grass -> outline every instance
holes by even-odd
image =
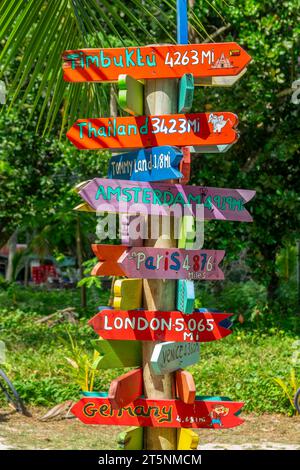
[[[95,333],[87,324],[87,319],[97,312],[97,305],[106,305],[109,293],[100,291],[92,296],[86,311],[81,310],[78,290],[45,292],[40,290],[16,287],[0,291],[0,339],[6,343],[7,351],[7,360],[5,368],[25,402],[31,405],[50,406],[68,399],[78,400],[79,389],[65,357],[70,355],[70,345],[67,329],[82,349],[92,354],[91,340],[95,338]],[[292,408],[280,389],[271,378],[277,376],[286,377],[292,365],[293,346],[298,337],[293,331],[283,330],[276,327],[251,329],[247,322],[243,325],[235,324],[233,334],[223,340],[201,345],[201,358],[199,363],[189,368],[194,377],[198,394],[207,395],[222,395],[245,402],[244,411],[260,413],[292,413]],[[79,316],[77,326],[64,323],[52,326],[36,323],[40,317],[69,306],[75,306]],[[95,390],[106,391],[112,379],[121,374],[123,370],[114,369],[106,371],[100,370],[96,377]],[[297,367],[298,379],[300,371]]]

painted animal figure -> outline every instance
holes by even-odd
[[[221,133],[222,130],[225,126],[229,120],[230,119],[224,120],[224,115],[221,115],[217,116],[212,113],[209,115],[209,119],[208,122],[213,124],[213,133]]]

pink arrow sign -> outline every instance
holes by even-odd
[[[253,219],[243,205],[252,199],[256,192],[252,190],[232,189],[196,186],[185,186],[177,184],[138,182],[123,180],[111,180],[96,178],[79,188],[79,195],[96,211],[134,214],[138,213],[150,215],[160,215],[180,217],[184,215],[192,215],[199,218],[199,207],[202,203],[204,207],[204,220],[214,219],[249,222]]]
[[[175,279],[204,280],[220,280],[224,279],[224,275],[218,265],[225,255],[225,251],[221,250],[189,250],[173,248],[167,248],[129,247],[122,245],[110,245],[92,244],[93,251],[100,261],[94,268],[92,272],[93,275],[122,275],[132,278],[157,279]]]
[[[232,333],[230,329],[220,326],[220,322],[233,314],[227,313],[201,312],[196,312],[186,315],[178,311],[165,312],[161,311],[131,310],[112,310],[104,309],[87,322],[94,328],[96,333],[104,339],[115,340],[168,341],[173,341],[208,342],[221,339]]]

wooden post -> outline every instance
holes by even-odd
[[[178,82],[176,79],[158,79],[145,81],[145,115],[151,115],[171,114],[177,112]],[[144,394],[146,398],[154,398],[158,399],[169,398],[173,398],[175,391],[175,373],[167,374],[163,376],[157,376],[153,374],[150,365],[150,361],[152,353],[157,342],[152,342],[143,342],[143,376]],[[175,309],[176,299],[176,281],[170,280],[143,280],[143,307],[150,310],[162,310],[166,311]],[[177,433],[175,428],[164,428],[146,427],[144,430],[144,450],[175,450],[177,447]],[[172,236],[167,240],[162,239],[161,226],[160,222],[160,235],[157,240],[148,238],[145,242],[145,246],[166,247],[176,247],[176,242]],[[151,217],[148,217],[148,235],[150,238],[151,230]],[[173,221],[170,220],[170,225],[172,229]]]

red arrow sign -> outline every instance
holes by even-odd
[[[137,369],[122,375],[111,382],[108,394],[108,398],[109,398],[113,408],[120,408],[125,406],[141,396],[143,393],[143,369]]]
[[[223,401],[196,400],[193,404],[186,404],[179,400],[155,400],[140,398],[123,408],[117,409],[113,408],[109,399],[95,396],[83,398],[72,407],[71,412],[86,424],[133,426],[189,428],[231,428],[242,424],[243,420],[236,415],[245,403],[241,402]]]
[[[159,45],[140,47],[97,49],[68,50],[63,53],[64,81],[77,82],[112,82],[117,81],[120,74],[128,74],[137,79],[180,78],[185,74],[190,73],[195,77],[230,76],[238,75],[252,59],[237,43],[229,42],[227,43],[195,44],[191,45]]]
[[[175,114],[155,116],[138,116],[86,119],[79,119],[67,132],[67,138],[79,149],[110,149],[114,150],[126,148],[131,149],[139,149],[149,147],[166,146],[191,146],[232,144],[238,140],[238,135],[235,129],[238,123],[237,115],[229,112],[218,112],[212,113]]]
[[[225,255],[225,251],[221,250],[190,250],[171,248],[155,248],[141,247],[135,248],[122,245],[110,245],[92,244],[93,251],[100,261],[93,269],[92,275],[103,275],[126,276],[130,278],[159,279],[168,279],[219,280],[224,279],[224,275],[218,265]]]
[[[220,326],[220,322],[233,314],[228,313],[196,312],[186,315],[178,311],[163,312],[159,311],[135,310],[108,310],[104,309],[87,322],[94,328],[98,335],[105,339],[114,340],[131,340],[154,341],[173,341],[208,342],[221,339],[232,333],[231,330]]]

